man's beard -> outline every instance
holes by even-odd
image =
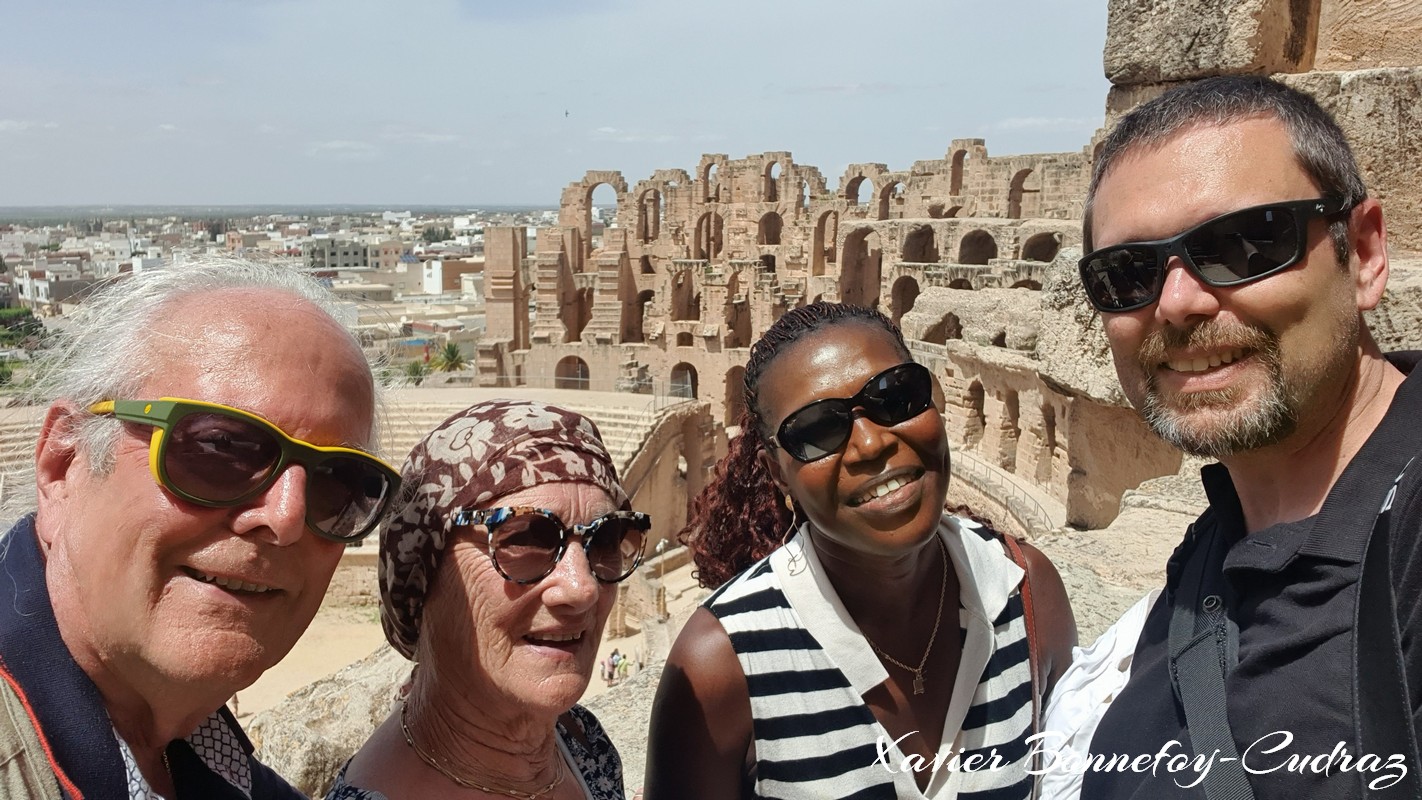
[[[1295,430],[1302,401],[1296,386],[1284,379],[1278,335],[1265,329],[1251,326],[1205,323],[1189,329],[1167,328],[1149,335],[1142,345],[1139,357],[1146,379],[1146,392],[1141,412],[1146,422],[1163,440],[1188,454],[1218,459],[1279,443]],[[1176,394],[1168,405],[1157,386],[1156,371],[1168,352],[1187,348],[1214,351],[1241,348],[1268,373],[1264,386],[1236,386],[1225,389]],[[1254,388],[1263,389],[1251,398],[1247,392]]]

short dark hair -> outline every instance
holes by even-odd
[[[1367,198],[1367,190],[1347,139],[1333,117],[1311,96],[1269,78],[1260,76],[1226,76],[1209,78],[1171,90],[1129,112],[1103,142],[1096,157],[1083,215],[1083,247],[1088,252],[1094,249],[1092,238],[1093,203],[1101,183],[1122,155],[1136,148],[1157,146],[1187,128],[1198,125],[1220,126],[1255,117],[1271,117],[1281,122],[1290,138],[1297,161],[1325,196],[1341,199],[1349,209]],[[1346,218],[1331,222],[1330,231],[1339,263],[1346,263],[1350,253]]]

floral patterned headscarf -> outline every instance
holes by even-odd
[[[586,482],[600,487],[623,509],[630,508],[614,467],[594,422],[577,413],[537,402],[520,400],[494,400],[474,405],[446,419],[413,448],[402,469],[404,509],[381,531],[379,571],[382,625],[389,643],[407,658],[414,658],[424,604],[449,538],[448,514],[456,508],[486,508],[495,499],[529,487],[558,482]]]

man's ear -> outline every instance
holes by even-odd
[[[58,513],[69,497],[77,452],[75,442],[76,430],[81,418],[78,409],[72,404],[65,401],[57,401],[49,407],[41,427],[35,451],[37,519],[47,523]],[[50,543],[55,526],[37,523],[37,531],[46,545]]]
[[[1349,224],[1350,243],[1358,268],[1354,275],[1358,307],[1360,311],[1370,310],[1376,307],[1384,294],[1389,274],[1385,224],[1381,207],[1377,200],[1369,197],[1352,212]]]

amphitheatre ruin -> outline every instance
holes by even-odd
[[[820,299],[875,305],[901,325],[915,358],[934,371],[953,454],[952,500],[967,503],[1038,543],[1061,565],[1087,641],[1159,579],[1164,560],[1203,501],[1197,490],[1199,465],[1154,438],[1119,392],[1098,318],[1077,286],[1082,204],[1098,142],[1120,114],[1176,83],[1215,74],[1271,74],[1314,95],[1339,119],[1388,218],[1393,266],[1389,295],[1368,321],[1385,350],[1422,346],[1422,53],[1422,7],[1402,0],[1215,0],[1150,4],[1112,0],[1104,62],[1110,88],[1103,128],[1076,152],[995,156],[984,139],[951,139],[943,153],[900,167],[861,162],[832,177],[780,150],[742,157],[706,154],[693,167],[660,169],[645,178],[592,170],[563,190],[556,227],[489,229],[485,249],[486,330],[478,345],[475,389],[397,391],[385,434],[389,453],[398,460],[424,431],[474,398],[511,394],[551,398],[588,413],[602,427],[635,506],[657,520],[647,566],[624,587],[607,636],[643,636],[651,669],[594,700],[626,760],[629,791],[639,785],[646,710],[656,680],[655,659],[695,599],[675,536],[737,424],[747,349],[785,310]],[[407,666],[387,651],[304,691],[257,719],[253,731],[272,765],[313,793],[389,709],[389,688]],[[594,222],[592,192],[605,184],[616,193],[616,211]]]

